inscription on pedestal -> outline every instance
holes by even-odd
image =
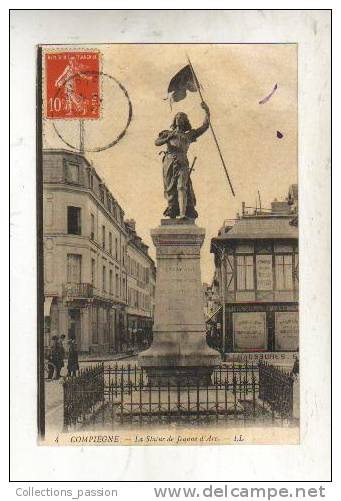
[[[167,377],[174,383],[185,376],[206,382],[213,367],[220,364],[220,356],[218,352],[208,347],[206,343],[203,297],[200,269],[200,248],[204,239],[204,230],[197,227],[194,223],[182,223],[176,226],[169,223],[151,231],[153,240],[156,247],[157,263],[157,270],[155,300],[155,310],[153,334],[153,344],[149,349],[139,355],[139,364],[146,369],[152,380]]]

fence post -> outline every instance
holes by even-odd
[[[234,417],[236,421],[237,413],[237,383],[235,374],[233,374],[233,386],[234,404]]]
[[[215,395],[216,399],[215,397],[216,403],[215,401],[216,415],[216,421],[218,421],[218,416],[219,404],[219,400],[218,385],[216,385],[215,390]]]
[[[170,411],[171,407],[170,409],[170,382],[168,378],[167,387],[167,395],[168,403],[167,401],[168,405],[168,416],[170,417],[171,412]]]
[[[140,411],[139,415],[140,419],[140,424],[142,421],[142,391],[143,385],[142,374],[140,374],[139,389],[139,411]]]
[[[115,392],[115,397],[117,398],[118,395],[117,388],[118,381],[117,376],[118,366],[117,361],[114,368],[114,373],[115,377],[114,375]]]
[[[102,362],[100,369],[102,373],[102,389],[101,387],[102,393],[102,423],[104,426],[105,418],[105,377],[104,366],[104,362]],[[110,379],[110,374],[109,376],[109,381]]]

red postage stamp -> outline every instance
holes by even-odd
[[[100,116],[100,51],[78,51],[76,52],[66,51],[64,52],[50,52],[45,54],[45,82],[46,94],[45,117],[51,119],[98,119]]]

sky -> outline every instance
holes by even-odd
[[[155,259],[155,249],[150,237],[150,229],[158,226],[166,205],[163,193],[161,149],[155,146],[154,141],[160,131],[169,128],[175,113],[182,111],[187,113],[193,127],[201,126],[204,116],[198,93],[189,93],[185,99],[171,106],[166,99],[168,84],[173,76],[187,63],[186,53],[190,58],[203,90],[203,96],[210,109],[212,125],[215,131],[236,196],[231,193],[217,149],[209,130],[189,147],[188,157],[190,162],[197,156],[195,170],[192,174],[192,180],[197,199],[198,225],[207,231],[201,255],[202,281],[211,282],[214,270],[213,256],[210,252],[210,242],[226,219],[234,219],[244,200],[248,206],[255,206],[259,190],[263,207],[269,207],[273,198],[284,199],[287,195],[289,185],[297,182],[297,46],[293,44],[226,44],[222,45],[180,44],[115,44],[111,45],[86,45],[87,49],[98,48],[101,53],[103,75],[101,85],[102,110],[100,120],[85,121],[85,149],[106,145],[120,133],[126,124],[128,113],[128,100],[115,81],[121,82],[127,92],[133,108],[133,117],[125,135],[114,147],[100,152],[85,152],[88,158],[122,207],[126,217],[135,219],[137,232],[150,247],[150,253]],[[54,124],[62,136],[77,147],[79,142],[79,126],[76,120],[62,120],[54,121],[44,119],[44,148],[68,148],[54,131]],[[258,103],[270,93],[277,82],[277,90],[266,104]],[[277,138],[277,130],[283,134],[282,140]]]

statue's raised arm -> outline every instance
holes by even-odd
[[[210,120],[209,107],[202,101],[201,106],[205,110],[206,114],[203,124],[198,129],[193,129],[188,118],[187,114],[180,112],[176,114],[171,125],[171,130],[162,130],[155,141],[156,146],[168,145],[163,160],[163,170],[164,192],[168,205],[163,215],[173,218],[179,217],[195,219],[198,215],[195,209],[196,201],[190,177],[190,172],[187,152],[190,144],[203,134],[209,128]]]
[[[191,134],[192,141],[196,141],[196,139],[202,135],[207,130],[208,130],[210,123],[210,113],[208,105],[204,102],[202,102],[201,105],[205,112],[206,113],[204,121],[202,125],[196,129],[192,129]]]

